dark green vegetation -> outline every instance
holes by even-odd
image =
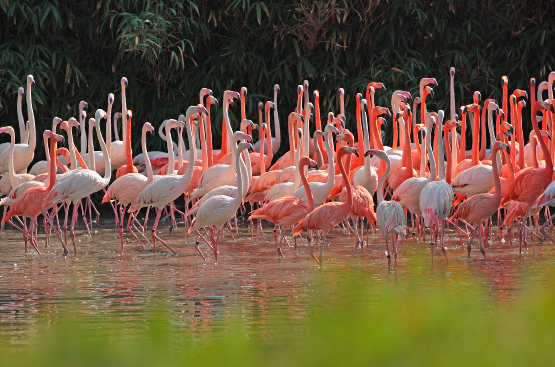
[[[35,332],[12,334],[7,327],[0,335],[0,362],[4,365],[31,366],[225,366],[229,365],[252,366],[467,366],[544,366],[555,357],[552,346],[555,341],[555,298],[552,290],[555,285],[552,278],[523,291],[515,301],[511,296],[492,299],[491,288],[479,286],[473,279],[439,269],[435,273],[427,262],[410,268],[405,277],[396,278],[394,273],[386,280],[368,281],[373,275],[366,271],[327,269],[324,274],[314,273],[310,282],[319,290],[323,282],[327,292],[310,293],[307,306],[288,308],[279,302],[268,302],[262,294],[256,296],[261,303],[242,308],[217,322],[209,319],[192,319],[194,315],[181,313],[176,305],[160,300],[142,304],[131,303],[129,312],[117,311],[104,307],[92,314],[87,306],[58,312],[54,306],[43,314],[31,317],[40,319],[37,323],[27,323]],[[104,322],[100,327],[94,324],[95,317],[102,317]]]
[[[432,76],[437,78],[436,98],[430,107],[448,109],[448,72],[450,65],[457,68],[456,81],[457,105],[470,103],[473,90],[480,90],[483,97],[500,98],[500,77],[507,74],[511,91],[516,88],[528,89],[530,76],[543,81],[555,65],[552,39],[555,34],[554,4],[550,1],[420,1],[416,0],[364,1],[280,1],[260,2],[245,0],[223,1],[119,1],[101,0],[93,2],[29,0],[0,2],[0,121],[2,125],[16,123],[15,101],[17,88],[22,86],[27,74],[32,73],[37,81],[35,100],[39,133],[49,127],[54,116],[66,119],[75,115],[79,100],[88,100],[91,110],[106,108],[108,92],[119,93],[121,76],[129,78],[128,105],[134,112],[134,148],[139,149],[140,124],[149,120],[156,128],[162,120],[183,113],[186,107],[197,102],[200,87],[210,87],[219,99],[224,89],[238,90],[243,85],[249,89],[248,116],[255,120],[257,115],[255,102],[269,98],[274,83],[281,84],[280,114],[283,121],[295,102],[295,86],[307,78],[311,89],[321,91],[322,113],[338,109],[336,89],[344,86],[347,95],[348,125],[353,124],[355,92],[363,92],[368,81],[380,81],[386,84],[389,93],[377,92],[378,104],[388,106],[391,92],[397,89],[408,90],[415,95],[420,77]],[[150,149],[164,149],[161,139],[149,139]],[[214,142],[219,143],[219,126],[215,126]],[[43,156],[40,139],[36,156]],[[524,113],[525,123],[529,123],[529,113]],[[120,108],[118,97],[114,108]]]

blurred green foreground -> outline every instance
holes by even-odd
[[[12,335],[6,324],[0,325],[0,366],[202,366],[230,365],[249,366],[476,366],[513,366],[550,365],[555,358],[555,280],[552,273],[540,275],[544,280],[528,286],[509,299],[493,297],[491,291],[462,275],[431,276],[429,261],[421,264],[407,264],[408,280],[368,283],[369,272],[342,268],[315,271],[310,282],[325,283],[329,293],[311,294],[308,310],[285,309],[278,301],[252,319],[253,310],[242,310],[224,320],[230,321],[208,325],[204,337],[190,339],[188,321],[168,304],[143,304],[146,318],[127,317],[125,312],[114,313],[111,326],[94,327],[95,313],[78,309],[68,312],[45,312],[34,326],[38,332],[19,337]],[[242,312],[249,312],[249,323],[242,321]],[[330,282],[329,272],[336,272]]]

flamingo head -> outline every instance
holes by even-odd
[[[374,83],[369,83],[367,87],[367,94],[372,96],[373,94],[374,96],[375,90],[374,86],[371,85]]]
[[[241,100],[241,96],[238,92],[234,91],[226,90],[223,95],[224,100],[238,99],[239,101]]]
[[[260,133],[263,134],[266,132],[266,125],[267,124],[263,123],[260,128]],[[256,124],[255,127],[257,128]]]
[[[499,141],[497,141],[494,145],[494,149],[497,148],[497,150],[505,150],[508,155],[510,155],[510,149],[508,145]]]
[[[219,106],[218,100],[212,95],[210,95],[207,99],[207,105],[210,106],[210,104],[216,105],[215,106],[217,110]]]
[[[302,140],[303,132],[301,128],[298,128],[297,131],[297,135],[300,141]]]
[[[319,100],[319,91],[317,90],[316,89],[313,93],[313,97],[315,101],[318,100]]]
[[[455,69],[456,68],[452,67],[450,69],[450,76],[453,78],[455,74]]]
[[[410,92],[406,91],[398,91],[399,96],[403,98],[404,101],[411,99],[412,99]]]
[[[244,119],[243,121],[242,119],[240,126],[240,130],[243,130],[247,128],[245,127],[250,127],[257,130],[258,128],[258,126],[252,122],[252,121],[248,119]]]
[[[506,76],[502,76],[501,81],[501,87],[504,88],[507,86],[508,86],[508,77]]]
[[[267,112],[270,109],[275,108],[275,106],[273,102],[269,101],[268,100],[265,104],[265,108]]]
[[[325,137],[323,136],[325,135],[323,131],[319,130],[315,130],[313,134],[313,138]]]
[[[353,147],[344,147],[340,148],[340,151],[338,151],[338,155],[340,155],[340,153],[346,154],[347,153],[354,154],[358,157],[360,157],[357,149]]]
[[[298,85],[298,95],[300,96],[303,92],[303,87],[302,85]]]
[[[76,127],[80,127],[80,125],[78,121],[74,118],[72,116],[68,121],[68,129],[71,128]]]
[[[315,161],[308,157],[301,157],[299,161],[299,167],[301,168],[305,166],[307,166],[310,168],[315,168],[317,167],[317,163]]]
[[[292,122],[290,123],[297,121],[304,121],[304,119],[303,115],[293,112],[289,114],[289,122]]]
[[[25,94],[24,88],[20,87],[18,90],[18,94],[21,96],[24,96]]]
[[[429,95],[430,95],[433,100],[434,96],[434,92],[432,88],[428,86],[427,85],[424,89],[424,93],[422,99],[423,100],[425,100],[425,97]]]
[[[343,129],[345,128],[345,127],[343,119],[340,118],[341,115],[338,115],[338,117],[335,117],[332,119],[332,123],[335,124],[340,124]]]
[[[243,99],[247,98],[248,93],[247,92],[247,88],[245,87],[241,87],[240,92],[242,100]]]
[[[80,108],[84,110],[87,110],[88,108],[88,103],[85,101],[81,101],[79,105]]]
[[[264,104],[263,102],[259,102],[258,105],[259,110],[262,112],[264,112]]]
[[[495,111],[497,115],[499,112],[499,107],[495,101],[496,100],[492,100],[488,103],[487,108],[487,110],[490,111]]]
[[[431,84],[437,86],[438,84],[436,79],[434,78],[422,78],[419,85],[421,90],[425,88],[424,87]]]
[[[94,118],[90,118],[89,121],[89,126],[91,127],[95,127],[96,125],[95,119]]]
[[[338,95],[339,93],[340,97],[343,97],[345,92],[344,93],[344,88],[339,88],[338,91]]]
[[[251,136],[240,131],[238,131],[233,134],[233,140],[237,141],[241,140],[245,140],[248,142],[252,142],[252,138]]]
[[[324,129],[324,133],[333,133],[337,135],[340,133],[338,129],[332,124],[328,123]]]
[[[314,109],[314,105],[310,102],[308,102],[305,109],[307,114],[309,113],[310,115],[310,119],[313,120],[315,111]]]
[[[102,119],[106,119],[107,117],[107,113],[103,110],[98,108],[95,114],[95,119],[99,121]],[[128,120],[131,119],[132,114],[130,109],[127,112],[127,116]]]
[[[274,92],[279,95],[280,91],[280,87],[279,84],[275,84],[274,87]]]
[[[388,108],[384,107],[376,106],[372,111],[373,114],[375,114],[375,116],[379,116],[383,114],[385,114],[391,117],[392,116],[391,112]]]
[[[143,125],[143,129],[153,134],[154,134],[155,129],[154,128],[149,122],[147,122]]]
[[[501,125],[503,132],[506,137],[509,137],[514,133],[514,129],[512,125],[506,122],[503,122]]]
[[[513,93],[517,98],[524,97],[526,99],[528,99],[528,93],[524,90],[519,89],[515,89]]]
[[[122,117],[122,113],[121,112],[117,112],[114,114],[114,118],[115,122],[121,118]]]
[[[0,133],[6,133],[10,134],[10,135],[14,133],[14,129],[10,126],[8,126],[0,128]]]
[[[60,128],[66,131],[66,133],[69,129],[68,121],[62,121],[60,124]]]
[[[29,85],[33,88],[35,88],[35,81],[33,75],[28,75],[27,78],[28,85],[31,84]]]
[[[127,88],[128,86],[128,81],[126,77],[122,77],[121,82],[122,88]]]
[[[477,104],[481,101],[481,93],[479,91],[475,91],[473,94],[473,101],[476,105]]]
[[[61,142],[62,145],[66,144],[65,143],[65,138],[61,135],[57,134],[53,134],[52,138],[56,140],[56,142]]]
[[[303,85],[305,90],[308,90],[309,85],[309,81],[308,80],[304,80]]]
[[[108,96],[108,101],[109,105],[112,105],[114,101],[114,94],[110,93]]]
[[[385,127],[387,127],[387,120],[385,118],[381,117],[380,117],[376,120],[378,120],[379,127],[380,129],[382,125]],[[386,133],[382,131],[382,134]],[[383,134],[382,136],[382,141],[383,139]]]
[[[202,88],[200,92],[201,97],[203,97],[207,95],[213,95],[213,91],[211,89],[207,88]]]
[[[530,84],[532,88],[534,88],[536,83],[536,82],[535,78],[531,78],[530,80]]]
[[[246,142],[242,142],[237,145],[238,153],[241,152],[246,149],[252,151],[253,149],[253,148],[252,144]]]

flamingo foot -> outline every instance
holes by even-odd
[[[196,241],[196,242],[195,246],[197,250],[203,259],[203,261],[206,261],[206,259],[202,252],[201,251],[201,250],[199,246],[199,241]]]

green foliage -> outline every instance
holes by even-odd
[[[270,98],[274,83],[281,84],[280,115],[283,122],[295,103],[295,86],[308,78],[311,90],[320,90],[323,114],[338,109],[337,87],[344,87],[347,94],[348,126],[354,127],[354,94],[361,91],[370,80],[384,82],[389,93],[377,92],[377,103],[388,107],[392,90],[403,89],[416,94],[420,77],[435,76],[439,83],[431,109],[441,108],[448,110],[448,70],[452,65],[457,69],[456,80],[457,105],[470,103],[473,90],[480,90],[483,97],[500,98],[500,79],[503,74],[509,77],[510,88],[528,89],[530,76],[542,82],[555,65],[551,40],[555,34],[555,20],[552,1],[447,1],[437,2],[418,0],[363,1],[359,0],[281,1],[264,2],[245,0],[221,1],[197,1],[100,0],[93,2],[28,0],[16,1],[3,0],[0,4],[0,13],[4,21],[0,25],[0,124],[14,124],[16,120],[15,102],[17,90],[29,72],[35,76],[38,85],[34,96],[39,131],[49,127],[54,115],[66,119],[76,115],[79,100],[88,100],[92,113],[97,107],[106,109],[108,92],[119,94],[119,80],[123,75],[129,79],[128,105],[134,112],[134,149],[139,149],[140,124],[148,120],[156,127],[166,118],[175,117],[197,101],[199,90],[203,87],[211,88],[219,99],[225,89],[239,90],[242,85],[248,87],[250,96],[247,109],[248,116],[255,119],[257,101]],[[214,142],[220,142],[221,107],[214,128]],[[159,138],[149,141],[149,149],[164,150],[164,144]],[[525,123],[529,123],[529,114],[525,114]],[[116,97],[115,110],[120,108]]]

